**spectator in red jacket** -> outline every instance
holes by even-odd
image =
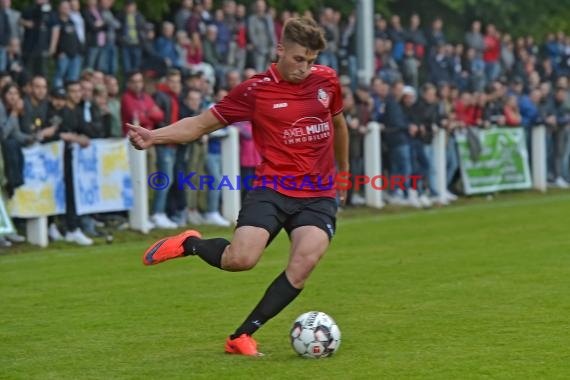
[[[484,39],[485,48],[483,54],[483,59],[485,63],[485,71],[488,82],[492,82],[499,77],[501,69],[500,65],[501,45],[498,32],[493,24],[489,24],[486,29],[486,35]]]
[[[125,123],[138,123],[143,127],[150,130],[154,129],[158,123],[164,120],[164,113],[155,103],[151,96],[143,92],[144,86],[143,76],[141,72],[135,71],[128,76],[127,89],[121,100],[121,115],[123,127],[123,135],[126,135],[127,131],[124,127]]]
[[[455,112],[457,119],[461,127],[466,127],[470,126],[471,118],[471,112],[473,100],[471,93],[467,92],[463,92],[460,97],[455,103]]]
[[[491,124],[484,118],[484,114],[487,102],[487,95],[483,92],[474,92],[474,100],[473,115],[474,125],[481,128],[488,128]]]
[[[504,108],[504,114],[506,122],[506,126],[513,127],[517,127],[521,126],[521,116],[518,105],[517,97],[514,95],[510,95],[507,99]]]

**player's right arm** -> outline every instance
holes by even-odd
[[[255,77],[242,83],[234,88],[227,96],[214,106],[197,116],[183,119],[168,126],[150,131],[143,128],[128,124],[129,132],[128,134],[132,145],[137,149],[147,149],[154,145],[186,143],[197,140],[204,135],[208,134],[225,126],[240,121],[251,121],[254,108],[255,94],[252,90],[255,85],[249,85],[255,82],[261,83],[262,80]]]
[[[166,127],[150,131],[139,126],[126,123],[130,130],[128,134],[132,145],[137,149],[147,149],[154,145],[171,144],[185,143],[197,140],[202,136],[210,133],[225,126],[219,119],[214,116],[211,110],[207,110],[199,115],[182,119]]]

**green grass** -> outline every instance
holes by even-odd
[[[80,248],[63,244],[44,250],[25,247],[17,254],[0,255],[0,379],[518,379],[569,379],[570,256],[567,251],[570,232],[570,193],[544,195],[520,193],[502,195],[490,203],[479,197],[463,201],[460,205],[429,211],[345,211],[339,215],[338,236],[298,299],[256,334],[264,358],[237,357],[223,354],[223,340],[243,319],[287,261],[288,241],[283,234],[272,244],[254,271],[229,274],[212,268],[195,258],[177,260],[154,267],[144,267],[140,261],[141,253],[161,232],[145,236],[134,233],[119,233],[115,244]],[[289,345],[288,331],[295,317],[308,310],[323,310],[335,318],[344,336],[338,355],[319,361],[297,358]],[[230,230],[208,229],[205,234],[229,236]]]

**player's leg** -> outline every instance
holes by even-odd
[[[335,216],[337,207],[333,199],[322,198],[322,199],[298,201],[305,203],[302,210],[295,214],[286,221],[285,226],[290,236],[291,242],[290,258],[286,270],[279,275],[268,288],[260,301],[238,329],[228,339],[226,346],[226,351],[241,354],[252,355],[252,353],[244,353],[239,350],[233,350],[231,344],[242,340],[246,343],[250,343],[248,352],[257,353],[255,341],[250,336],[268,321],[279,313],[299,295],[308,277],[325,253],[333,236],[336,222]]]
[[[231,242],[223,238],[203,239],[197,231],[189,230],[178,235],[165,238],[154,243],[144,254],[143,261],[145,265],[153,265],[172,259],[187,256],[197,256],[213,266],[229,271],[241,271],[251,269],[259,260],[265,247],[280,231],[284,218],[284,214],[276,205],[274,193],[263,191],[252,191],[248,196],[238,218],[238,225]]]
[[[301,226],[291,232],[292,243],[289,263],[286,270],[275,279],[268,288],[260,301],[238,329],[226,341],[226,352],[247,355],[258,355],[256,342],[251,336],[268,321],[279,313],[299,295],[308,277],[326,251],[329,244],[329,237],[321,228],[313,226]]]
[[[286,270],[277,277],[268,288],[260,301],[249,316],[245,320],[243,324],[238,328],[232,336],[234,338],[244,334],[251,335],[270,319],[276,315],[295,299],[302,289],[306,280],[320,259],[324,254],[329,244],[329,239],[326,233],[320,228],[313,226],[303,226],[295,229],[291,233],[291,240],[292,242],[289,262]]]
[[[297,289],[302,289],[306,281],[311,273],[325,253],[329,245],[329,235],[322,229],[315,226],[304,226],[294,229],[291,233],[291,237],[292,243],[290,257],[285,274],[290,284]]]
[[[171,259],[189,256],[197,256],[212,266],[229,271],[241,271],[251,269],[259,260],[265,248],[270,237],[270,233],[263,228],[250,226],[241,226],[236,229],[231,242],[223,238],[202,239],[200,233],[194,230],[188,230],[178,235],[164,238],[154,243],[144,254],[143,261],[145,265],[154,265]]]
[[[251,226],[241,226],[236,229],[231,242],[223,238],[203,239],[196,237],[189,237],[184,243],[184,256],[196,255],[209,264],[215,267],[228,271],[242,271],[251,269],[257,264],[265,248],[270,237],[270,233],[263,228]]]
[[[291,238],[292,244],[289,262],[286,270],[286,274],[292,285],[301,289],[312,271],[323,256],[331,241],[334,235],[336,226],[336,214],[338,206],[335,200],[331,198],[318,198],[314,199],[306,200],[302,211],[298,213],[286,223],[285,228],[289,233]]]

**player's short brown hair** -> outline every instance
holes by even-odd
[[[322,51],[326,46],[326,41],[323,29],[319,27],[313,19],[304,17],[300,18],[292,18],[287,21],[283,29],[282,38],[281,42],[284,44],[290,42],[296,43],[313,51]]]

